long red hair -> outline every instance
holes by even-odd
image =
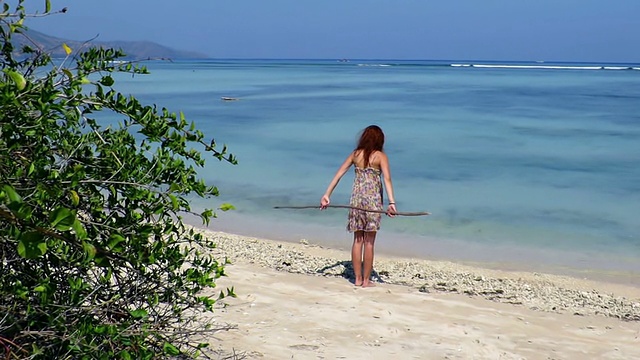
[[[384,144],[384,134],[382,130],[379,126],[375,125],[371,125],[363,130],[358,142],[356,149],[353,151],[363,151],[364,161],[364,165],[366,168],[369,164],[369,160],[371,155],[374,151],[382,151]]]

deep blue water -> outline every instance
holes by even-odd
[[[229,200],[238,207],[234,214],[221,214],[211,227],[296,241],[303,237],[319,242],[349,244],[349,235],[344,232],[346,211],[274,210],[273,205],[316,205],[336,170],[354,146],[360,129],[375,123],[384,129],[399,211],[432,211],[429,217],[384,219],[379,241],[380,248],[411,255],[503,263],[528,263],[587,269],[592,268],[640,273],[640,64],[511,63],[507,62],[358,60],[343,62],[332,60],[211,60],[148,63],[152,75],[118,78],[116,89],[183,113],[210,137],[227,144],[240,161],[238,166],[230,166],[211,159],[201,173],[206,180],[219,187],[222,197],[194,203],[194,207],[212,206]],[[333,194],[332,203],[347,203],[353,177],[350,171]],[[454,66],[450,64],[499,65],[495,67]],[[222,101],[220,97],[236,97],[239,101]]]

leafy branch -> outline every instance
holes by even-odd
[[[232,328],[205,322],[202,314],[212,311],[217,301],[226,296],[236,296],[232,288],[213,296],[216,279],[225,275],[224,265],[206,251],[216,246],[195,230],[182,224],[181,214],[194,214],[187,199],[194,194],[206,198],[218,195],[218,189],[199,178],[198,171],[209,158],[236,165],[235,157],[179,114],[154,105],[144,105],[133,96],[125,96],[114,89],[114,73],[149,74],[144,64],[119,61],[126,55],[119,50],[88,47],[88,43],[75,50],[62,43],[67,57],[56,62],[32,38],[29,45],[16,52],[13,36],[24,36],[24,19],[63,13],[67,10],[52,11],[50,1],[46,0],[44,13],[27,14],[23,0],[18,0],[14,10],[4,2],[0,20],[0,219],[0,315],[0,349],[7,358],[45,359],[53,358],[136,359],[222,356],[208,349],[208,342],[201,341],[205,335]],[[197,214],[205,224],[216,214],[211,208]],[[118,116],[120,122],[106,121],[105,112]],[[222,204],[217,208],[225,212],[232,205]]]

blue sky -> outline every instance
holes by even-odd
[[[84,0],[50,0],[54,9],[68,7],[68,13],[30,20],[26,24],[34,29],[56,36],[84,41],[98,35],[100,40],[149,40],[178,49],[199,51],[215,58],[303,58],[501,60],[591,61],[600,62],[640,62],[640,0],[321,0],[315,1],[293,0],[203,0],[175,1],[112,0],[106,1]],[[30,6],[44,6],[44,1],[28,0]]]

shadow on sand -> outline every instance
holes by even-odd
[[[326,266],[317,270],[316,273],[325,276],[341,276],[346,279],[353,284],[355,283],[355,279],[352,262],[345,260],[343,261],[339,261],[334,264]],[[378,283],[385,283],[385,282],[377,271],[373,268],[371,276],[373,280]],[[340,273],[339,269],[343,269]]]

